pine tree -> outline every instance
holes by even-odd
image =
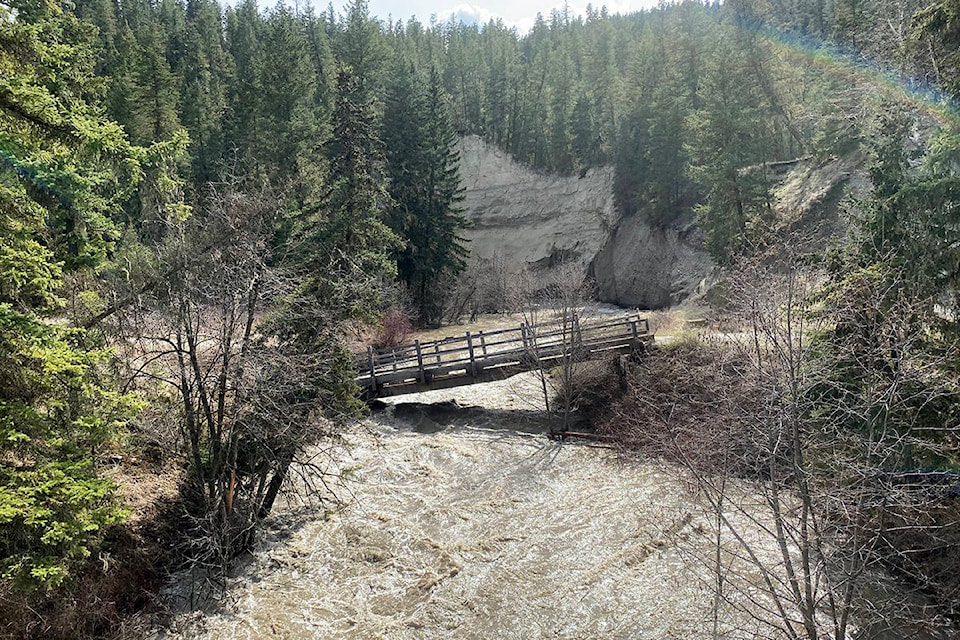
[[[260,73],[263,21],[254,0],[245,0],[234,8],[226,10],[226,29],[229,52],[234,64],[235,74],[228,90],[227,111],[224,127],[226,149],[233,150],[237,160],[244,166],[255,167],[257,163],[257,141],[261,139],[262,117]]]
[[[387,224],[404,244],[394,252],[399,279],[410,288],[420,255],[416,254],[413,242],[416,219],[423,205],[423,172],[426,160],[424,154],[425,135],[423,118],[425,109],[423,92],[420,79],[412,64],[403,58],[399,58],[392,67],[387,90],[381,134],[385,149],[386,169],[392,202],[388,210]]]
[[[299,179],[299,164],[314,160],[307,157],[315,146],[319,133],[315,103],[317,78],[311,50],[302,24],[286,6],[279,5],[266,20],[260,35],[260,58],[256,66],[259,77],[256,84],[260,88],[258,98],[260,111],[256,153],[257,162],[266,168],[270,177],[280,185],[287,185]]]
[[[580,92],[575,103],[572,118],[572,151],[577,165],[585,170],[600,164],[600,136],[592,106],[592,102],[586,94]]]
[[[550,168],[562,174],[569,174],[573,169],[574,162],[571,150],[571,117],[573,109],[575,76],[572,61],[568,51],[565,47],[555,54],[551,71],[551,85],[552,94],[550,102]]]

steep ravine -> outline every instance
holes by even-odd
[[[440,399],[439,391],[391,400],[398,404],[350,430],[342,443],[322,456],[345,475],[340,491],[348,504],[340,513],[278,511],[264,541],[231,581],[221,604],[209,613],[184,613],[151,637],[214,640],[277,638],[354,639],[358,640],[607,638],[614,639],[696,637],[708,624],[711,600],[709,571],[688,555],[708,554],[712,540],[708,523],[689,488],[666,465],[623,465],[613,451],[584,445],[560,444],[543,436],[548,427],[540,413],[536,376],[525,374],[502,382],[463,388],[443,397],[487,405],[467,412],[408,403]]]
[[[220,603],[205,612],[182,612],[147,636],[153,640],[257,640],[264,638],[335,640],[534,640],[563,639],[660,640],[710,637],[713,628],[715,528],[701,491],[675,467],[658,462],[626,462],[612,450],[585,444],[559,443],[545,437],[551,418],[543,413],[537,375],[530,373],[497,382],[390,398],[388,407],[345,433],[342,441],[314,452],[346,506],[338,511],[302,507],[304,486],[321,487],[315,475],[294,482],[302,493],[277,508],[259,546],[235,569]],[[773,611],[752,564],[737,553],[734,538],[726,531],[721,538],[729,603],[718,610],[718,633],[731,639],[770,637],[770,629],[758,621]],[[730,480],[726,487],[726,516],[768,568],[777,566],[779,549],[768,533],[772,531],[763,514],[763,495],[750,482]],[[902,636],[851,631],[850,639],[903,640]],[[914,635],[911,640],[930,640],[933,636]],[[188,593],[183,581],[175,592]]]

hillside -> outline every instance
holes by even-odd
[[[529,267],[545,282],[551,270],[562,263],[574,263],[581,272],[595,281],[598,300],[626,307],[657,309],[675,305],[707,290],[720,272],[704,246],[702,233],[693,218],[665,227],[654,227],[638,213],[622,215],[615,203],[613,167],[592,168],[581,175],[562,176],[526,167],[496,147],[475,136],[465,136],[460,141],[460,169],[465,190],[462,204],[472,225],[464,231],[473,259],[500,257],[513,265]],[[838,203],[851,194],[864,195],[868,179],[861,153],[840,158],[832,157],[822,161],[806,158],[769,170],[772,205],[781,234],[802,228],[825,244],[843,237],[845,226],[838,217]]]

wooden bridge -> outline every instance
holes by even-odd
[[[528,370],[556,366],[565,362],[586,360],[610,353],[630,353],[641,349],[643,344],[653,340],[647,320],[638,316],[600,322],[576,321],[537,326],[522,324],[516,328],[492,331],[467,332],[461,336],[378,349],[368,346],[367,355],[354,362],[360,374],[356,380],[367,398],[395,395],[431,389],[453,387],[500,379]]]

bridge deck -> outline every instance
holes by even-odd
[[[653,339],[647,319],[636,317],[595,323],[573,321],[564,325],[532,326],[522,324],[517,328],[485,332],[467,332],[461,336],[378,349],[369,347],[366,356],[355,363],[360,374],[356,380],[368,397],[387,396],[429,389],[454,387],[499,379],[528,370],[555,366],[566,361],[591,359],[603,354],[632,352]]]

